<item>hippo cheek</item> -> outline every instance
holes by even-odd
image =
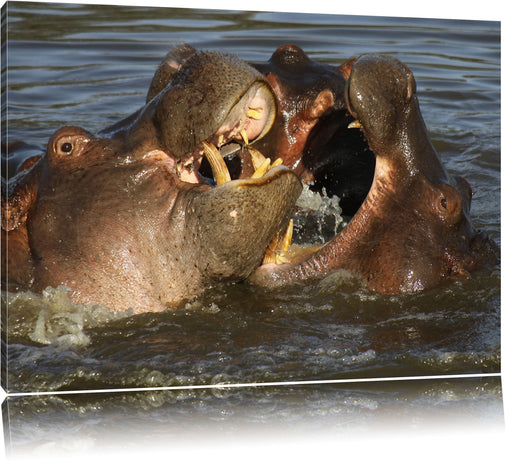
[[[454,177],[454,186],[442,182],[436,185],[432,185],[423,196],[429,199],[427,205],[431,213],[431,218],[425,229],[429,229],[432,242],[437,243],[437,251],[432,261],[444,263],[439,273],[454,277],[469,277],[470,273],[484,265],[494,265],[498,263],[498,249],[495,243],[483,232],[476,232],[468,219],[472,193],[469,184],[461,177]]]
[[[190,231],[190,242],[202,255],[201,264],[211,277],[226,279],[239,280],[247,278],[261,263],[266,250],[272,240],[286,225],[293,211],[295,202],[303,189],[295,174],[285,167],[275,167],[261,178],[253,179],[235,180],[205,191],[195,196],[188,205],[187,227]]]

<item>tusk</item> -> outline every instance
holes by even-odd
[[[288,251],[291,244],[293,233],[293,219],[290,219],[288,225],[287,229],[281,243],[280,247],[280,251],[284,253]]]
[[[245,145],[248,145],[249,143],[249,141],[247,133],[245,129],[242,129],[240,132],[240,134],[243,140]]]
[[[278,233],[273,239],[269,245],[263,258],[262,265],[264,265],[270,263],[276,263],[277,255],[277,251],[278,243],[280,239],[280,233]]]
[[[253,165],[254,170],[256,171],[260,165],[264,162],[266,158],[256,149],[251,147],[247,147],[249,152],[251,156],[251,160]]]
[[[227,182],[231,181],[230,174],[225,162],[216,147],[211,143],[207,141],[203,141],[202,144],[206,156],[211,166],[217,185],[220,185]]]
[[[357,120],[357,119],[353,121],[346,127],[350,129],[355,128],[363,128],[363,127],[359,120]]]
[[[270,166],[269,170],[275,167],[283,164],[283,160],[281,158],[277,158]]]
[[[251,177],[252,178],[259,178],[266,174],[269,169],[270,165],[270,158],[266,158],[259,166]]]
[[[293,221],[294,220],[290,219],[288,226],[284,235],[278,232],[271,242],[264,256],[262,264],[266,264],[271,263],[280,264],[284,263],[288,261],[284,255],[288,250],[290,246],[292,238],[293,232]]]
[[[274,167],[278,166],[283,164],[283,160],[281,158],[277,158],[270,166],[270,159],[265,157],[264,155],[257,150],[253,148],[248,146],[247,148],[251,156],[251,160],[253,165],[254,171],[253,178],[257,178],[262,176],[268,171]],[[268,165],[265,171],[257,173],[260,169],[260,168],[264,163],[268,164]],[[258,174],[260,176],[254,176]]]

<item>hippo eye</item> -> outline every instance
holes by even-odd
[[[68,142],[66,142],[62,144],[60,150],[65,153],[69,153],[72,151],[73,147],[72,143]]]
[[[441,205],[445,210],[447,207],[447,202],[446,198],[442,198],[441,201]]]
[[[83,154],[85,147],[92,137],[88,132],[77,127],[63,127],[56,132],[51,139],[48,148],[48,155],[56,160],[60,159],[64,160],[73,157],[77,157]]]

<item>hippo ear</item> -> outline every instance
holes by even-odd
[[[164,57],[154,75],[146,97],[146,104],[150,101],[166,87],[176,72],[178,72],[184,62],[197,51],[196,49],[186,43],[175,47]]]
[[[36,164],[32,168],[23,171],[14,178],[9,184],[2,178],[1,183],[1,228],[6,231],[11,231],[17,229],[20,225],[26,221],[29,212],[36,200],[40,171],[40,164]]]
[[[348,59],[337,67],[337,72],[341,74],[346,81],[347,81],[350,75],[352,67],[357,58],[355,57]]]
[[[323,90],[317,97],[312,105],[309,110],[309,117],[312,119],[317,119],[320,117],[330,109],[334,107],[334,98],[333,93],[329,90]]]
[[[38,162],[41,157],[41,155],[36,155],[30,157],[26,159],[19,165],[17,169],[17,173],[24,171],[29,169]]]
[[[416,92],[416,83],[413,75],[412,72],[408,72],[410,73],[407,73],[407,101],[409,101]]]

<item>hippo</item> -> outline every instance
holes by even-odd
[[[371,186],[375,163],[375,155],[369,150],[362,134],[356,130],[347,128],[352,119],[348,113],[344,95],[346,80],[346,68],[355,58],[349,58],[338,66],[319,63],[310,59],[300,47],[289,44],[278,47],[266,63],[249,63],[266,76],[277,98],[276,120],[265,137],[261,137],[250,145],[274,161],[279,158],[313,191],[338,197],[340,207],[345,215],[352,216],[362,204]],[[191,45],[183,44],[175,47],[165,56],[155,73],[146,97],[147,102],[163,89],[183,62],[196,51]],[[232,177],[241,178],[251,176],[254,172],[250,149],[245,149],[238,144],[224,146],[222,151]],[[208,178],[212,176],[208,163],[203,163],[201,173]]]
[[[336,72],[343,77],[343,105],[349,113],[346,129],[367,140],[366,151],[374,155],[375,169],[370,163],[371,187],[362,204],[344,230],[318,250],[308,250],[286,261],[274,257],[289,246],[289,219],[302,188],[298,175],[284,165],[262,168],[253,166],[254,177],[233,180],[220,155],[236,139],[251,156],[279,116],[279,99],[287,101],[256,68],[233,58],[184,46],[171,51],[155,75],[143,108],[102,132],[96,137],[78,127],[62,127],[49,141],[46,155],[28,166],[2,192],[2,245],[10,244],[8,259],[3,263],[15,288],[43,289],[49,285],[67,284],[75,301],[102,303],[111,308],[156,311],[175,306],[219,282],[243,281],[268,288],[318,280],[341,268],[359,276],[369,289],[384,293],[411,292],[428,289],[455,277],[465,277],[478,268],[499,263],[499,249],[484,233],[474,231],[469,219],[471,188],[461,177],[449,178],[432,147],[420,112],[413,75],[407,67],[392,57],[368,55],[346,61]],[[201,173],[206,155],[215,179],[205,179]]]
[[[45,154],[32,160],[8,183],[2,182],[2,271],[9,290],[29,289],[38,292],[49,286],[66,285],[70,290],[70,298],[76,303],[99,303],[113,310],[159,311],[176,306],[216,283],[245,280],[260,264],[268,247],[288,226],[295,202],[302,190],[301,182],[288,167],[276,165],[253,178],[231,180],[219,174],[218,184],[212,186],[197,174],[203,155],[218,156],[217,148],[234,139],[256,140],[267,133],[275,118],[275,98],[267,80],[251,66],[233,56],[201,51],[192,54],[168,83],[136,113],[96,136],[80,127],[68,126],[59,129],[50,137]]]
[[[469,218],[472,191],[468,183],[459,176],[450,177],[442,165],[428,135],[419,107],[414,76],[408,67],[393,57],[380,55],[363,55],[345,67],[348,78],[345,88],[346,105],[353,119],[348,127],[361,130],[376,158],[375,170],[372,185],[361,207],[343,230],[319,249],[296,260],[278,265],[271,263],[259,267],[249,278],[253,284],[268,287],[277,287],[305,281],[310,282],[339,270],[346,270],[360,277],[368,289],[385,294],[394,294],[431,289],[446,280],[467,277],[479,267],[496,265],[499,261],[499,248],[485,233],[474,231]]]
[[[256,142],[253,146],[273,159],[272,154],[283,159],[283,164],[292,169],[311,190],[330,196],[337,196],[344,215],[352,216],[358,210],[365,198],[371,185],[375,166],[375,158],[360,132],[348,128],[351,118],[347,111],[344,95],[347,74],[345,70],[355,58],[349,58],[337,66],[315,62],[298,46],[289,44],[278,47],[267,63],[252,63],[252,65],[266,76],[276,94],[278,102],[278,110],[275,123],[267,135]]]
[[[265,75],[276,95],[277,109],[274,123],[265,137],[261,137],[250,145],[273,161],[279,158],[313,191],[336,197],[345,216],[352,216],[357,211],[366,196],[373,178],[375,159],[361,133],[347,128],[351,118],[347,111],[344,96],[346,77],[345,66],[354,58],[350,58],[338,66],[318,63],[310,59],[300,47],[290,44],[279,47],[266,63],[249,63]],[[171,49],[160,63],[154,75],[146,96],[147,103],[166,86],[183,63],[198,50],[187,44],[181,44]],[[223,145],[222,151],[232,178],[247,178],[254,173],[253,163],[249,150],[237,143]],[[105,129],[100,133],[108,134],[131,122],[137,113]],[[210,166],[206,161],[201,166],[200,173],[207,178],[214,178]]]

